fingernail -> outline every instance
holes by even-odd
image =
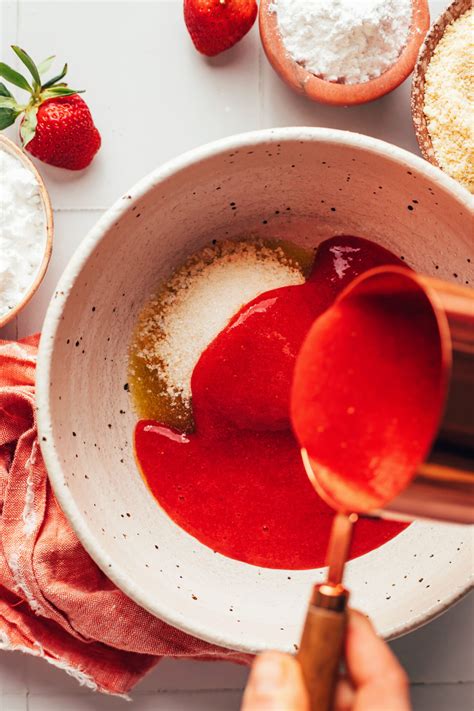
[[[280,657],[275,655],[264,655],[259,658],[255,664],[254,673],[255,691],[260,695],[264,696],[273,695],[276,689],[280,688],[284,684],[285,678],[285,667]]]

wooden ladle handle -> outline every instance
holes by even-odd
[[[347,621],[347,614],[345,610],[337,611],[322,608],[310,602],[297,658],[301,666],[303,675],[310,699],[310,711],[331,711],[333,704],[335,690],[343,648]]]

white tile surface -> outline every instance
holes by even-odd
[[[38,164],[50,191],[55,209],[56,229],[52,262],[41,289],[19,319],[1,332],[0,337],[14,338],[40,329],[46,307],[58,277],[74,249],[98,216],[114,199],[159,163],[196,145],[229,134],[261,127],[288,125],[321,125],[353,130],[382,138],[412,150],[417,151],[409,111],[409,82],[375,104],[347,109],[331,108],[310,103],[290,92],[273,73],[260,49],[256,26],[244,41],[221,57],[210,61],[195,54],[182,23],[182,0],[55,0],[0,0],[0,59],[12,62],[8,45],[16,41],[38,58],[55,51],[60,60],[69,60],[71,85],[87,88],[86,96],[103,137],[103,149],[90,169],[75,175]],[[414,711],[471,711],[474,707],[473,600],[472,596],[424,628],[392,643],[411,676]],[[137,711],[230,711],[239,708],[240,690],[245,682],[247,670],[230,664],[165,661],[135,689],[133,709]],[[70,677],[38,660],[4,652],[0,657],[0,711],[104,711],[125,708],[123,700],[100,697],[80,687]],[[430,0],[433,18],[448,3],[444,0]]]
[[[413,711],[471,711],[474,707],[474,686],[471,682],[464,684],[435,684],[427,686],[422,685],[412,688],[412,697]]]
[[[255,27],[250,36],[224,56],[209,60],[197,55],[190,42],[182,18],[182,7],[180,2],[91,2],[87,1],[45,2],[21,1],[20,5],[18,38],[21,45],[27,47],[35,57],[51,51],[70,63],[70,86],[87,89],[85,97],[93,110],[94,119],[103,137],[103,146],[92,166],[83,174],[67,174],[42,166],[55,207],[106,207],[132,184],[162,162],[192,147],[258,125],[258,56],[259,46]],[[58,28],[74,27],[74,31],[58,32]]]

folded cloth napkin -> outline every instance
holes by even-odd
[[[103,692],[124,694],[164,656],[210,659],[224,659],[248,664],[250,656],[211,645],[181,632],[143,610],[114,586],[83,549],[59,507],[50,486],[38,443],[35,416],[35,368],[39,335],[17,342],[0,341],[0,648],[21,651],[41,657],[72,675],[81,683]]]

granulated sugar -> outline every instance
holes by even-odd
[[[411,26],[412,12],[412,0],[274,0],[269,10],[277,13],[279,28],[284,45],[291,56],[311,73],[325,80],[350,84],[362,83],[379,76],[395,63],[407,43]]]
[[[474,10],[470,9],[447,27],[434,52],[426,72],[424,100],[424,111],[434,151],[439,164],[444,170],[467,187],[470,191],[474,193],[474,121],[473,116],[474,94]]]
[[[23,165],[21,161],[0,147],[0,319],[10,311],[19,303],[32,284],[43,258],[46,238],[46,221],[37,180],[34,174]]]
[[[263,292],[275,288],[304,282],[302,271],[287,257],[281,247],[271,247],[258,242],[232,242],[226,241],[207,247],[193,256],[174,275],[155,299],[148,304],[141,315],[136,337],[139,348],[136,354],[161,383],[166,382],[166,396],[188,402],[191,395],[190,383],[193,370],[201,354],[241,307]]]

